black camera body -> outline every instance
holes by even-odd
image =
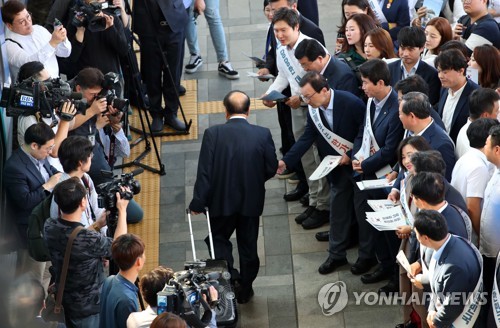
[[[73,7],[74,16],[71,22],[72,25],[76,27],[84,27],[91,32],[98,32],[106,30],[106,21],[105,17],[96,15],[104,10],[111,9],[117,9],[108,2],[92,2],[90,3],[84,3],[80,5]]]
[[[72,92],[69,84],[59,78],[54,78],[47,81],[35,81],[31,78],[9,87],[3,87],[0,103],[0,107],[6,108],[6,115],[12,117],[16,117],[20,115],[27,116],[34,115],[39,112],[42,117],[49,118],[53,116],[53,108],[61,108],[61,104],[67,101],[74,103],[77,113],[85,115],[88,106],[86,100],[82,98],[82,93]]]
[[[110,72],[104,75],[104,81],[102,85],[102,90],[97,96],[98,99],[102,98],[106,98],[107,105],[117,109],[121,112],[127,111],[129,106],[129,99],[124,99],[118,98],[114,89],[113,86],[119,83],[119,75],[113,72]]]
[[[129,173],[123,174],[120,176],[115,178],[111,181],[100,184],[96,187],[96,191],[98,195],[98,206],[112,212],[117,212],[116,204],[117,200],[116,193],[118,192],[122,199],[132,200],[133,196],[139,193],[141,189],[140,183],[133,177],[143,172],[143,169],[139,169]],[[128,187],[130,191],[123,191],[121,187]]]

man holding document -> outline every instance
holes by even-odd
[[[341,157],[337,167],[327,175],[330,185],[330,223],[329,254],[328,258],[319,268],[319,273],[324,274],[330,273],[341,266],[347,264],[346,251],[349,241],[349,233],[353,215],[351,206],[345,206],[353,202],[353,188],[350,178],[352,174],[351,161],[350,157],[354,139],[363,121],[364,104],[360,99],[345,91],[334,90],[330,88],[326,79],[319,72],[309,72],[302,77],[299,84],[301,92],[301,99],[308,104],[307,123],[303,134],[279,163],[278,173],[289,167],[293,168],[298,164],[303,154],[316,142],[321,159],[328,155]]]
[[[352,154],[352,163],[355,181],[380,179],[392,171],[391,167],[396,161],[396,150],[403,136],[403,126],[398,117],[398,98],[397,94],[390,85],[390,74],[387,64],[379,59],[372,59],[361,65],[359,69],[361,74],[363,90],[369,98],[367,103],[364,123],[361,127],[354,143]],[[390,231],[379,232],[367,222],[366,212],[373,212],[367,203],[367,199],[387,199],[387,194],[383,189],[367,190],[361,191],[356,184],[354,190],[354,203],[359,229],[360,256],[357,262],[351,269],[352,274],[364,274],[374,265],[374,248],[381,265],[374,273],[362,275],[362,282],[367,283],[375,283],[386,279],[391,276],[393,272],[398,272],[394,261],[396,254],[392,254],[391,250],[397,249],[399,242],[394,232]],[[366,249],[367,253],[361,253],[361,249]]]

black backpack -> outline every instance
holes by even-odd
[[[53,193],[52,193],[48,196],[33,209],[29,217],[28,222],[28,228],[27,232],[28,238],[28,250],[29,254],[33,259],[37,261],[42,262],[51,261],[49,251],[44,241],[43,235],[44,231],[44,226],[45,222],[50,216],[50,209],[53,197]]]

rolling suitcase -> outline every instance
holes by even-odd
[[[193,261],[185,261],[185,269],[196,269],[198,272],[206,274],[214,273],[218,273],[217,277],[218,286],[216,287],[219,295],[219,303],[214,310],[216,314],[217,327],[236,327],[238,318],[237,311],[237,305],[235,294],[230,280],[231,276],[230,272],[228,270],[227,262],[224,260],[219,260],[215,259],[213,241],[210,223],[210,218],[208,208],[206,208],[206,213],[211,259],[201,260],[197,259],[193,233],[190,210],[188,208],[186,211],[188,218],[190,236],[193,255]]]

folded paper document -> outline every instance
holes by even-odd
[[[397,206],[390,209],[374,212],[366,212],[368,222],[379,231],[385,231],[396,230],[400,226],[407,225],[406,220],[402,212],[401,207]]]
[[[330,173],[335,167],[337,167],[342,157],[338,156],[328,155],[322,161],[318,167],[311,175],[308,180],[318,180],[324,177]]]
[[[395,180],[388,182],[384,177],[383,179],[367,180],[365,180],[357,182],[357,185],[360,190],[380,189],[383,188],[392,187],[395,181]]]

